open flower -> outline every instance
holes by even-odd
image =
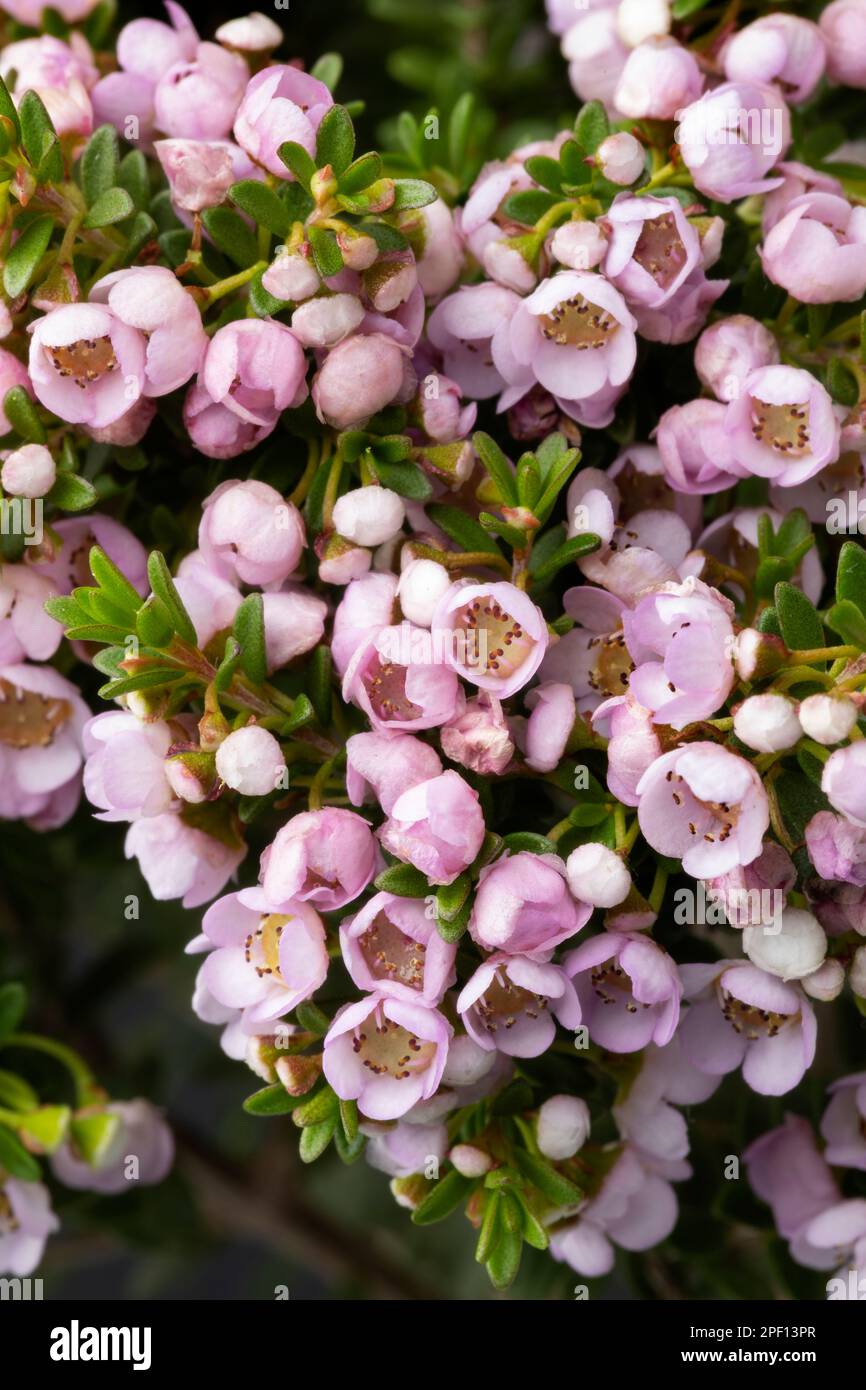
[[[439,776],[442,770],[441,762],[435,750],[427,744],[409,734],[390,734],[367,732],[351,735],[346,744],[346,787],[353,804],[361,805],[371,790],[387,816],[403,792],[423,781]]]
[[[807,480],[839,457],[840,429],[829,393],[811,373],[803,369],[781,365],[772,365],[754,370],[745,379],[741,394],[726,406],[724,430],[740,471],[766,478],[783,487],[792,487]]]
[[[205,936],[213,946],[203,965],[203,981],[213,998],[228,1008],[243,1010],[243,1025],[249,1032],[262,1031],[268,1022],[282,1016],[311,996],[327,977],[328,955],[323,922],[309,903],[289,900],[275,910],[260,889],[250,889],[218,899],[205,913],[202,925]]]
[[[606,221],[610,228],[610,244],[604,264],[605,273],[623,294],[629,304],[657,308],[672,297],[701,262],[700,239],[696,230],[687,220],[679,201],[673,197],[635,197],[625,194],[615,198],[607,214]]]
[[[7,1175],[0,1187],[0,1273],[21,1277],[31,1275],[41,1261],[47,1237],[59,1229],[60,1221],[51,1208],[49,1190],[40,1182],[23,1180]]]
[[[50,667],[23,663],[0,666],[0,819],[26,819],[37,829],[52,829],[68,821],[78,803],[81,781],[83,731],[90,715],[75,686]]]
[[[146,816],[159,815],[178,806],[167,777],[165,760],[172,743],[187,736],[185,731],[160,720],[145,723],[129,712],[117,709],[98,714],[88,722],[83,731],[84,748],[87,759],[84,771],[84,791],[91,804],[99,808],[95,818],[106,821],[134,821]]]
[[[419,730],[438,726],[452,718],[457,707],[458,687],[457,677],[433,642],[428,631],[405,622],[400,625],[373,629],[365,641],[360,643],[348,663],[343,680],[343,699],[354,701],[365,711],[374,727],[381,732]]]
[[[861,1072],[840,1078],[830,1085],[829,1091],[831,1099],[822,1117],[820,1128],[826,1143],[825,1157],[829,1164],[866,1170],[866,1073]]]
[[[623,625],[626,647],[637,668],[629,676],[629,689],[636,699],[653,712],[656,721],[680,729],[692,722],[710,717],[723,704],[734,685],[732,605],[720,592],[691,577],[680,584],[667,584],[639,601],[634,609],[623,613]]]
[[[366,888],[376,871],[378,857],[375,840],[366,821],[352,811],[326,806],[323,810],[299,813],[285,824],[262,856],[260,878],[268,900],[278,906],[295,899],[310,903],[323,911],[332,911],[354,900]]]
[[[340,1098],[357,1100],[360,1112],[372,1120],[394,1120],[407,1113],[415,1104],[432,1096],[439,1086],[453,1030],[441,1012],[406,1000],[372,995],[339,1011],[324,1041],[323,1066],[326,1079]]]
[[[591,1041],[605,1049],[616,1052],[638,1051],[653,1042],[662,1047],[669,1042],[677,1027],[682,989],[676,966],[664,950],[648,938],[613,932],[605,932],[584,942],[564,957],[563,967],[574,983]]]
[[[528,1057],[540,1056],[551,1044],[555,1036],[557,1020],[564,1028],[575,1029],[581,1025],[581,1011],[573,986],[563,968],[521,955],[495,953],[481,964],[464,987],[457,1001],[457,1007],[469,1034],[483,1049],[495,1049],[509,1056]]]
[[[185,908],[197,908],[217,895],[236,871],[246,852],[246,845],[221,840],[169,811],[137,820],[130,827],[125,840],[126,858],[136,858],[153,897],[160,902],[180,898]]]
[[[549,641],[548,630],[540,609],[516,586],[506,582],[479,584],[464,581],[453,585],[440,600],[433,617],[432,632],[444,639],[443,653],[453,670],[473,684],[503,699],[528,683],[540,665]]]
[[[145,335],[146,341],[143,392],[146,396],[162,396],[185,384],[198,370],[208,344],[198,307],[180,284],[172,271],[160,266],[145,266],[112,272],[96,283],[91,292],[92,302],[105,303],[121,322]]]
[[[100,428],[115,422],[133,406],[144,390],[147,342],[142,332],[126,323],[108,307],[96,304],[68,304],[59,307],[34,323],[30,346],[29,369],[34,391],[41,403],[66,422]]]
[[[549,955],[556,946],[576,934],[589,921],[591,906],[571,896],[563,862],[554,855],[540,855],[522,851],[502,857],[482,870],[468,928],[474,940],[485,949],[516,954]]]
[[[610,1272],[615,1262],[615,1245],[631,1251],[647,1250],[668,1237],[675,1226],[678,1213],[677,1197],[670,1183],[646,1166],[632,1147],[627,1145],[607,1172],[599,1190],[581,1209],[577,1218],[556,1225],[551,1234],[550,1250],[553,1257],[568,1264],[578,1273],[586,1277],[600,1277]]]
[[[447,944],[440,936],[422,901],[382,892],[377,894],[353,917],[345,918],[340,926],[340,941],[344,962],[355,984],[362,990],[435,1006],[454,982],[454,962],[457,946]]]

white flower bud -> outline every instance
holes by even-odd
[[[745,681],[765,678],[773,674],[783,665],[788,653],[787,649],[781,639],[770,633],[763,633],[754,628],[745,628],[737,635],[734,645],[734,660],[738,676]]]
[[[781,751],[793,747],[801,737],[802,731],[794,703],[782,695],[767,693],[747,698],[734,713],[734,733],[749,748],[765,753]]]
[[[434,612],[441,597],[451,586],[451,579],[445,567],[437,562],[426,558],[411,560],[401,574],[397,592],[404,616],[411,622],[426,629],[431,626]]]
[[[262,796],[274,790],[286,765],[280,746],[273,734],[257,725],[248,725],[229,734],[216,751],[216,771],[227,786],[243,795]]]
[[[645,166],[645,155],[644,148],[636,138],[627,132],[618,132],[605,138],[598,148],[596,155],[600,169],[605,178],[619,186],[626,186],[634,183],[643,171]]]
[[[775,930],[779,925],[778,920],[769,926],[745,927],[743,934],[743,947],[752,963],[785,981],[801,979],[819,969],[826,956],[827,938],[817,919],[809,911],[788,907],[781,913],[781,930]]]
[[[334,507],[332,517],[334,525],[340,535],[362,546],[377,546],[390,539],[400,530],[405,519],[405,509],[402,497],[385,487],[370,485],[348,492],[338,499]]]
[[[630,47],[636,47],[649,39],[666,36],[671,31],[672,17],[668,0],[620,0],[617,10],[616,21],[617,32],[623,43]]]
[[[466,1178],[475,1178],[480,1177],[489,1172],[494,1165],[491,1156],[480,1149],[470,1144],[458,1144],[451,1149],[448,1156],[457,1171]]]
[[[553,257],[562,265],[574,270],[590,270],[600,263],[607,251],[608,241],[603,231],[595,221],[570,221],[557,229],[551,240],[550,250]]]
[[[537,1139],[539,1148],[546,1157],[556,1161],[567,1159],[574,1156],[582,1147],[590,1134],[591,1120],[589,1108],[584,1100],[570,1095],[561,1094],[549,1098],[540,1108],[537,1121]]]
[[[487,244],[482,254],[482,263],[487,275],[501,285],[520,294],[525,294],[532,290],[537,283],[537,274],[519,249],[508,244],[507,240],[495,239]]]
[[[829,1002],[838,997],[844,985],[845,977],[845,970],[839,961],[831,958],[825,960],[817,970],[802,979],[801,984],[807,995],[821,1002]]]
[[[321,286],[321,280],[313,264],[298,252],[290,252],[283,250],[262,275],[262,287],[279,300],[299,302],[317,293]]]
[[[3,462],[0,477],[4,491],[13,496],[35,499],[43,497],[50,491],[56,479],[56,467],[51,453],[45,445],[31,443],[14,450]]]
[[[568,880],[571,891],[576,898],[595,907],[612,908],[625,900],[631,888],[631,877],[627,868],[620,856],[603,844],[593,842],[580,845],[569,855],[566,865]]]
[[[346,293],[338,293],[327,297],[309,299],[294,311],[291,321],[291,329],[303,346],[314,348],[331,348],[341,341],[357,328],[364,317],[365,311],[360,301],[356,296]]]
[[[282,41],[283,33],[280,27],[270,18],[259,12],[254,12],[248,15],[235,18],[221,25],[216,31],[215,37],[218,42],[232,49],[249,53],[267,52],[279,46]]]
[[[845,698],[839,698],[826,694],[813,694],[801,702],[799,709],[799,719],[803,730],[808,737],[823,745],[832,745],[842,741],[848,737],[857,719],[857,709],[853,702]]]
[[[491,1070],[496,1059],[496,1053],[482,1048],[466,1033],[455,1037],[449,1046],[447,1058],[442,1077],[442,1085],[459,1087],[475,1085]]]
[[[848,981],[852,990],[858,997],[866,998],[866,946],[860,946],[855,952],[848,972]]]

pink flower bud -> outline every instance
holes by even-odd
[[[263,594],[266,654],[268,670],[270,675],[312,649],[322,640],[328,607],[324,600],[296,585],[284,592],[271,592]]]
[[[415,866],[435,885],[448,885],[472,863],[480,851],[485,832],[484,818],[479,805],[478,793],[452,769],[434,778],[418,784],[400,795],[392,807],[389,819],[378,833],[383,846],[396,857]]]
[[[732,35],[725,45],[721,56],[726,76],[733,81],[776,83],[792,103],[799,105],[810,97],[823,76],[826,59],[825,43],[817,24],[789,12],[762,16]]]
[[[379,252],[378,246],[374,238],[362,233],[351,234],[348,230],[337,234],[337,239],[340,246],[345,267],[351,270],[358,271],[366,270],[377,260]]]
[[[477,412],[477,405],[472,401],[465,407],[461,405],[462,392],[460,386],[446,376],[436,373],[430,373],[422,380],[416,401],[416,406],[422,427],[431,440],[442,443],[448,443],[463,439],[473,428]]]
[[[216,771],[227,786],[245,796],[263,796],[273,791],[280,783],[280,778],[285,772],[286,764],[280,745],[272,733],[257,725],[249,725],[231,732],[216,750]]]
[[[830,193],[812,192],[791,201],[781,219],[771,228],[760,251],[762,265],[767,277],[806,304],[849,302],[860,298],[866,290],[866,208],[853,206],[844,198]]]
[[[164,771],[167,782],[178,798],[186,803],[194,805],[200,804],[207,800],[214,786],[214,762],[212,754],[197,752],[183,752],[167,758],[164,765]]]
[[[275,259],[262,276],[262,284],[264,289],[278,299],[286,301],[300,302],[317,293],[321,287],[321,280],[313,264],[299,251],[290,252],[284,248],[278,254]]]
[[[531,711],[524,733],[523,748],[528,766],[539,772],[548,772],[557,767],[563,755],[574,725],[576,709],[574,695],[570,685],[561,682],[547,681],[534,687],[526,696],[526,705]]]
[[[303,346],[314,348],[332,348],[352,333],[360,326],[365,314],[364,308],[357,296],[347,293],[339,293],[325,297],[309,298],[294,311],[291,321],[291,330]]]
[[[821,968],[827,950],[827,938],[817,919],[810,912],[787,906],[778,919],[768,926],[746,926],[743,932],[743,949],[753,964],[784,981],[801,979]]]
[[[844,987],[845,979],[845,969],[839,960],[831,958],[825,960],[819,968],[802,979],[801,984],[806,994],[821,1002],[830,1002],[838,997]]]
[[[515,750],[510,731],[499,700],[483,691],[478,698],[466,701],[464,708],[442,728],[440,734],[442,749],[448,758],[484,776],[500,775],[512,760]]]
[[[787,655],[787,649],[781,639],[773,634],[761,632],[753,628],[744,628],[736,637],[734,653],[735,664],[738,676],[745,681],[761,680],[776,673],[785,662]]]
[[[611,5],[586,11],[586,5],[576,5],[581,12],[565,33],[561,45],[563,54],[569,63],[569,79],[574,90],[583,102],[599,99],[607,106],[612,106],[615,88],[628,56],[628,50],[617,32],[617,6]]]
[[[607,250],[607,238],[602,227],[591,221],[571,221],[558,228],[553,236],[550,249],[552,255],[561,265],[574,270],[592,270],[603,260]]]
[[[119,419],[142,394],[145,383],[146,339],[139,330],[126,324],[107,307],[95,304],[75,304],[59,307],[34,324],[30,346],[30,373],[36,395],[43,405],[67,422],[100,428]]]
[[[405,507],[401,497],[389,489],[378,486],[366,486],[346,493],[337,500],[333,512],[333,523],[339,533],[359,545],[376,546],[391,539],[401,528],[405,519]]]
[[[4,492],[15,496],[33,498],[44,497],[51,489],[56,479],[56,465],[48,448],[39,444],[27,444],[10,453],[3,462],[0,478]]]
[[[457,230],[452,212],[445,202],[441,198],[419,210],[419,231],[416,237],[422,244],[420,248],[413,243],[416,255],[416,266],[418,280],[428,301],[435,301],[454,285],[462,270],[464,255],[463,245]]]
[[[456,1145],[449,1150],[448,1158],[458,1173],[467,1178],[480,1178],[494,1167],[493,1159],[481,1149],[473,1145],[462,1143]]]
[[[228,147],[223,143],[186,139],[163,139],[155,142],[154,149],[169,183],[172,201],[179,208],[193,212],[217,205],[223,201],[235,178]]]
[[[760,322],[746,315],[739,314],[717,320],[702,332],[695,347],[695,368],[700,380],[720,401],[727,402],[738,396],[749,373],[757,368],[777,363],[780,357],[778,344],[773,334]]]
[[[230,132],[248,80],[248,69],[243,57],[206,41],[198,46],[194,59],[180,62],[169,68],[157,82],[154,93],[154,108],[157,126],[169,136],[203,140],[218,140],[227,137]]]
[[[591,1121],[589,1108],[584,1100],[578,1097],[563,1094],[553,1096],[544,1102],[538,1113],[537,1124],[537,1137],[539,1149],[544,1156],[555,1161],[562,1161],[572,1157],[582,1148],[590,1133]]]
[[[786,151],[791,139],[790,117],[783,99],[776,88],[756,82],[726,82],[708,92],[681,112],[676,134],[683,160],[691,173],[697,189],[708,197],[729,203],[746,196],[769,191],[778,185],[778,180],[766,177]]]
[[[315,154],[316,132],[323,117],[333,104],[333,97],[325,84],[294,67],[277,65],[265,68],[249,81],[235,118],[234,131],[236,140],[252,159],[283,179],[290,178],[289,172],[277,154],[278,147],[286,141],[298,142],[311,155]]]
[[[296,507],[287,501],[270,485],[254,480],[226,480],[204,501],[199,533],[199,546],[206,563],[225,577],[235,577],[243,583],[258,586],[270,585],[283,581],[297,568],[305,542],[304,523]]]
[[[199,380],[214,401],[223,405],[242,420],[254,425],[273,425],[282,410],[300,405],[307,396],[306,377],[307,362],[302,347],[289,328],[273,319],[244,319],[226,324],[215,333],[207,348]]]
[[[619,132],[605,138],[601,143],[596,153],[599,166],[604,177],[617,185],[626,186],[635,182],[643,172],[646,158],[644,148],[636,138],[627,132]]]
[[[393,401],[400,393],[404,384],[406,368],[406,356],[394,340],[381,333],[367,335],[358,334],[345,340],[328,353],[313,382],[312,395],[319,419],[337,429],[344,430],[361,424]]]
[[[278,417],[272,417],[266,424],[254,424],[243,419],[220,403],[215,402],[204,387],[195,383],[190,386],[184,401],[183,420],[195,449],[209,458],[224,459],[233,458],[253,448],[274,431]]]
[[[347,585],[369,572],[372,562],[372,555],[370,551],[351,542],[335,532],[325,538],[321,537],[316,541],[316,553],[319,558],[319,576],[322,582],[339,586]]]
[[[669,0],[621,0],[617,7],[616,22],[617,31],[623,42],[633,49],[651,39],[663,37],[669,33],[672,23],[672,19]]]
[[[803,700],[799,708],[799,719],[804,733],[810,738],[823,745],[830,745],[841,742],[848,737],[857,721],[857,707],[851,700],[826,694],[814,694]]]
[[[621,856],[600,843],[591,842],[579,846],[569,855],[566,865],[569,884],[575,897],[595,907],[611,908],[623,902],[627,897],[632,885],[631,876]]]
[[[683,108],[699,98],[704,88],[704,77],[694,55],[672,39],[659,38],[641,42],[628,57],[614,94],[614,104],[624,115],[634,119],[670,120]]]
[[[834,0],[820,15],[819,24],[827,49],[827,74],[836,82],[855,88],[866,88],[866,3],[862,0]]]
[[[138,444],[147,432],[156,412],[156,406],[154,400],[142,395],[129,410],[116,421],[100,428],[87,427],[88,434],[96,442],[128,447]]]
[[[235,18],[223,24],[216,30],[215,37],[218,42],[229,48],[248,53],[258,54],[268,52],[282,44],[283,32],[273,19],[258,12],[254,12],[248,15]]]
[[[91,291],[91,301],[98,303],[106,303],[119,321],[144,334],[147,340],[143,392],[146,396],[157,397],[169,393],[187,382],[198,370],[208,346],[198,307],[180,284],[172,271],[160,266],[143,266],[113,272],[96,283]]]

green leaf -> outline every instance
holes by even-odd
[[[545,191],[532,189],[521,191],[510,196],[504,201],[503,210],[505,216],[526,226],[534,226],[557,202],[556,196]]]
[[[184,674],[175,667],[156,667],[146,669],[136,674],[123,677],[111,681],[99,689],[98,693],[103,700],[110,700],[139,690],[155,688],[177,681]]]
[[[68,512],[80,512],[94,505],[98,500],[98,495],[93,485],[79,475],[61,472],[57,474],[56,480],[48,495],[48,500],[61,510]]]
[[[501,556],[502,552],[486,530],[470,517],[457,508],[442,504],[435,503],[428,506],[426,512],[429,519],[464,550],[470,552],[480,551]]]
[[[45,429],[38,415],[32,398],[23,386],[14,386],[6,393],[3,404],[3,409],[11,427],[23,438],[29,442],[45,444],[47,438]]]
[[[142,602],[140,594],[100,546],[92,546],[89,553],[89,567],[99,586],[118,607],[131,614],[135,614]]]
[[[148,559],[147,570],[151,588],[165,606],[175,630],[183,640],[195,645],[197,640],[194,626],[181,600],[164,557],[160,551],[152,551]]]
[[[0,77],[0,117],[4,117],[9,120],[14,128],[16,138],[20,136],[20,124],[17,109],[4,81]]]
[[[432,494],[432,484],[426,474],[414,464],[409,462],[389,464],[379,461],[375,455],[371,455],[373,469],[382,485],[404,497],[417,501],[426,501]]]
[[[437,902],[436,908],[438,917],[448,922],[453,921],[458,915],[465,904],[471,890],[471,878],[467,871],[457,877],[451,884],[439,887],[436,894]]]
[[[223,657],[217,669],[214,681],[216,692],[221,693],[229,688],[233,677],[240,663],[241,649],[240,644],[230,635],[226,640]],[[260,798],[253,798],[258,802]]]
[[[394,201],[392,207],[392,211],[400,211],[424,207],[436,201],[439,195],[435,187],[430,183],[420,179],[396,179],[394,183]]]
[[[511,464],[496,442],[486,433],[479,431],[473,435],[473,445],[483,465],[496,486],[501,501],[512,508],[518,506],[518,496],[516,482]]]
[[[521,1260],[523,1242],[521,1233],[516,1233],[503,1229],[486,1266],[489,1278],[496,1289],[505,1290],[512,1284],[518,1272]]]
[[[119,186],[129,194],[137,211],[146,213],[149,207],[150,197],[150,185],[146,158],[141,150],[133,149],[126,154],[119,164],[116,176],[107,183],[105,187]]]
[[[524,160],[524,166],[534,181],[546,189],[558,195],[561,194],[563,174],[559,161],[546,156],[540,156],[536,155]]]
[[[583,1190],[546,1161],[531,1154],[524,1150],[516,1150],[514,1155],[516,1163],[523,1176],[551,1202],[558,1207],[577,1205],[582,1201],[584,1195]]]
[[[339,1102],[339,1111],[342,1129],[348,1143],[354,1143],[358,1135],[359,1129],[359,1118],[357,1102],[353,1100],[341,1100]]]
[[[705,7],[709,0],[674,0],[671,10],[673,18],[677,20],[683,20],[698,12]]]
[[[314,1162],[324,1153],[334,1136],[338,1123],[338,1119],[335,1115],[318,1124],[305,1127],[302,1132],[299,1144],[299,1156],[302,1162],[306,1164]]]
[[[503,838],[503,846],[513,854],[524,852],[535,854],[556,854],[556,845],[544,836],[533,832],[512,832]]]
[[[810,305],[807,308],[808,339],[810,348],[814,351],[821,345],[823,335],[828,323],[832,306],[827,304]]]
[[[236,205],[256,222],[277,236],[283,237],[289,234],[291,222],[285,205],[275,192],[262,182],[250,178],[236,183],[229,189],[229,196]]]
[[[24,1015],[27,1005],[27,994],[23,985],[17,982],[10,982],[0,986],[0,1042],[4,1040],[17,1029]]]
[[[14,1073],[2,1069],[0,1073],[0,1107],[21,1111],[27,1111],[35,1109],[39,1103],[38,1096],[29,1083]]]
[[[316,171],[316,166],[312,158],[304,148],[295,142],[286,142],[279,146],[278,153],[279,157],[305,190],[309,191],[312,178]]]
[[[64,628],[78,626],[87,621],[88,616],[71,597],[59,596],[47,599],[44,606],[46,612],[57,621],[62,624]]]
[[[814,536],[809,518],[803,509],[798,508],[787,513],[779,527],[774,539],[775,550],[778,554],[784,556],[808,539],[814,543]]]
[[[316,165],[320,169],[328,165],[338,177],[350,166],[354,156],[355,136],[352,121],[345,107],[336,103],[327,111],[318,128],[316,147]]]
[[[308,230],[308,236],[316,268],[323,279],[332,277],[339,273],[343,266],[343,257],[333,233],[317,226],[311,226]]]
[[[533,580],[538,583],[545,583],[561,569],[581,557],[592,553],[600,547],[600,537],[591,533],[585,533],[566,541],[543,563],[534,571]]]
[[[452,170],[459,173],[462,169],[467,155],[476,105],[475,97],[472,92],[464,92],[458,99],[453,108],[449,119],[448,134],[449,157]]]
[[[10,299],[14,299],[25,291],[33,280],[50,241],[54,224],[53,220],[49,215],[37,219],[28,226],[10,250],[3,269],[3,287]]]
[[[587,154],[594,154],[602,142],[610,132],[610,124],[604,107],[600,101],[594,100],[583,105],[575,125],[575,134],[578,143]]]
[[[846,599],[835,604],[826,615],[826,621],[830,628],[846,642],[858,647],[866,652],[866,618],[860,608],[850,600]]]
[[[281,724],[279,732],[282,737],[286,737],[304,725],[311,722],[315,716],[315,712],[311,702],[305,694],[301,693],[294,698],[292,712]]]
[[[417,1225],[426,1225],[433,1224],[447,1218],[469,1195],[475,1184],[474,1180],[468,1179],[452,1168],[422,1200],[412,1213],[412,1222]]]
[[[0,1124],[0,1169],[5,1169],[11,1177],[27,1182],[38,1181],[41,1176],[40,1166],[11,1130]]]
[[[374,879],[377,890],[391,893],[401,897],[418,898],[425,898],[431,892],[426,876],[413,866],[408,864],[399,863],[389,866]]]
[[[159,648],[168,646],[174,633],[170,617],[162,602],[155,595],[151,595],[139,609],[135,619],[136,633],[141,642],[148,647]]]
[[[332,676],[332,661],[330,649],[326,644],[320,644],[312,653],[308,659],[308,685],[310,696],[317,720],[323,727],[327,727],[331,720],[332,692],[331,684]]]
[[[565,180],[570,187],[578,187],[590,183],[592,176],[591,166],[586,163],[586,151],[574,139],[570,139],[565,142],[560,150],[560,162]]]
[[[832,358],[828,366],[826,377],[828,391],[836,402],[851,409],[857,404],[859,397],[859,385],[855,375],[841,358]]]
[[[256,273],[250,282],[248,287],[249,303],[256,315],[261,318],[272,317],[280,313],[286,306],[286,302],[278,299],[263,288],[262,277],[265,271],[263,270]]]
[[[334,1115],[339,1115],[339,1101],[334,1091],[330,1086],[319,1081],[312,1093],[308,1092],[304,1097],[302,1105],[295,1110],[293,1117],[295,1124],[304,1127],[318,1124]]]
[[[241,648],[240,664],[245,675],[255,684],[262,684],[267,678],[267,663],[265,637],[263,599],[261,593],[251,593],[242,602],[236,612],[232,632]]]
[[[327,1014],[316,1005],[309,1001],[307,1001],[296,1008],[296,1019],[304,1030],[322,1038],[329,1030],[331,1025],[331,1021]]]
[[[783,582],[776,585],[774,599],[784,641],[791,650],[805,650],[824,646],[824,635],[822,623],[812,603],[801,590],[788,583]]]
[[[838,560],[836,582],[836,597],[838,601],[851,600],[866,615],[866,549],[860,544],[847,540],[841,547]]]
[[[383,170],[381,157],[377,153],[371,152],[361,156],[352,163],[339,178],[339,190],[341,194],[349,194],[356,193],[368,188],[381,178]]]
[[[24,148],[28,158],[36,171],[38,182],[62,182],[64,174],[63,159],[55,129],[45,106],[35,90],[27,90],[21,100],[18,112]]]
[[[258,260],[258,248],[255,235],[240,215],[232,209],[223,207],[213,207],[205,210],[202,215],[202,223],[216,246],[222,251],[242,270],[252,265]]]
[[[93,204],[83,224],[86,229],[96,229],[123,221],[135,212],[133,200],[127,191],[119,187],[113,187],[100,194]]]
[[[475,1261],[481,1264],[486,1264],[501,1235],[501,1227],[499,1221],[500,1209],[502,1194],[500,1190],[494,1189],[487,1194],[485,1206],[475,1253]]]
[[[340,54],[335,52],[327,52],[320,57],[310,70],[310,75],[324,83],[333,94],[343,72],[343,60]]]
[[[151,216],[143,211],[134,214],[125,230],[127,243],[123,256],[123,265],[128,265],[134,260],[145,244],[156,239],[157,231],[156,224]]]
[[[244,1100],[243,1109],[249,1114],[259,1116],[285,1115],[296,1109],[303,1101],[304,1097],[292,1097],[279,1082],[262,1088],[253,1093]]]
[[[447,944],[456,944],[463,936],[468,928],[472,910],[472,902],[468,898],[452,918],[447,920],[437,915],[436,924],[439,935]]]
[[[119,165],[118,136],[114,126],[106,124],[99,127],[91,136],[81,157],[80,178],[82,188],[88,208],[92,208],[101,196],[118,183]],[[140,158],[144,163],[144,156],[139,152],[132,152],[140,154]],[[145,161],[145,184],[147,178]],[[140,206],[146,206],[146,201]]]

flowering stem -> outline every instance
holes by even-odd
[[[572,213],[575,207],[575,200],[569,199],[555,204],[541,217],[535,225],[535,231],[538,236],[542,237],[562,220],[566,213]]]
[[[288,503],[300,506],[306,498],[318,467],[320,456],[318,443],[317,439],[309,439],[308,444],[308,459],[302,475],[288,499]]]
[[[71,1048],[57,1041],[34,1034],[26,1033],[13,1033],[4,1040],[0,1047],[14,1047],[41,1052],[54,1058],[68,1070],[74,1082],[77,1106],[83,1107],[103,1098],[103,1092],[89,1068],[80,1056]]]
[[[830,750],[812,739],[804,737],[799,742],[799,747],[807,751],[823,763],[830,757]]]
[[[657,914],[661,907],[665,894],[668,877],[668,870],[662,863],[658,863],[656,868],[653,882],[648,899],[650,906]]]
[[[809,665],[815,662],[833,660],[840,658],[855,658],[861,655],[860,649],[852,645],[839,645],[828,647],[822,647],[791,651],[787,665]]]
[[[614,827],[616,848],[621,849],[625,843],[626,835],[626,817],[625,808],[622,803],[617,802],[614,807]]]
[[[628,855],[633,847],[640,833],[640,824],[636,815],[621,844],[616,847],[623,857]]]
[[[342,451],[337,449],[332,459],[322,505],[323,528],[327,529],[331,526],[333,509],[336,501],[343,464]]]
[[[672,162],[668,162],[653,174],[647,183],[640,188],[635,190],[635,195],[644,195],[650,192],[657,187],[670,183],[671,179],[675,177],[677,173],[676,165]]]
[[[210,304],[222,298],[245,285],[259,273],[267,268],[267,262],[261,259],[251,266],[206,288],[204,295],[206,302]]]

